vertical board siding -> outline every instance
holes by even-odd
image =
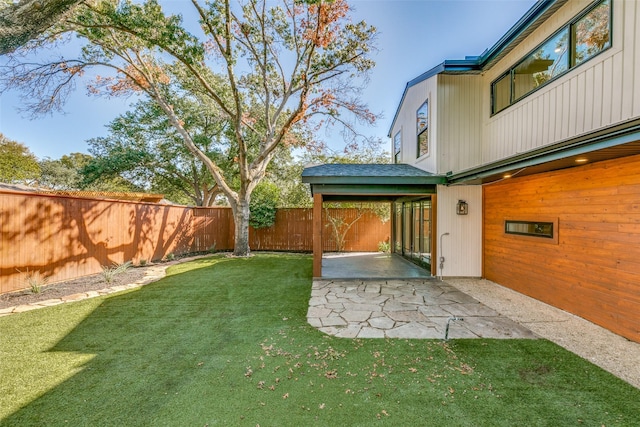
[[[439,112],[439,99],[437,91],[438,86],[437,84],[439,76],[434,76],[413,86],[408,90],[398,112],[391,134],[392,138],[399,131],[401,131],[402,139],[401,156],[400,163],[405,163],[436,174],[436,162],[438,146],[437,140],[438,136],[439,118],[441,116]],[[417,110],[427,98],[429,101],[429,147],[430,151],[429,155],[417,159],[417,143],[416,114]]]
[[[482,78],[478,76],[466,76],[438,75],[437,135],[434,134],[439,161],[438,173],[463,170],[474,166],[481,157],[481,146],[478,141],[478,136],[481,132],[482,90]]]
[[[630,15],[635,15],[634,25],[625,28],[625,33],[631,33],[632,36],[635,35],[633,47],[634,59],[633,71],[626,76],[628,80],[632,82],[632,87],[629,87],[629,95],[632,95],[633,109],[632,116],[640,116],[640,83],[635,76],[640,70],[640,43],[637,39],[640,35],[640,34],[637,34],[637,28],[640,24],[640,6],[635,2],[626,2],[631,4],[626,4],[626,12]]]
[[[508,180],[484,186],[484,275],[488,279],[578,315],[632,340],[640,342],[640,155],[623,159],[601,162],[566,170]],[[541,239],[519,239],[503,234],[505,218],[531,220],[558,219],[558,244],[547,243]]]
[[[442,238],[442,246],[439,250],[437,257],[444,256],[445,262],[442,271],[438,268],[437,274],[450,277],[454,276],[477,277],[482,276],[482,186],[438,186],[437,220],[438,219],[436,236],[438,246],[440,242],[440,238],[443,233],[450,233]],[[468,203],[469,211],[468,215],[456,215],[456,205],[459,200],[464,200]]]
[[[26,288],[26,274],[39,272],[51,283],[98,273],[106,266],[131,261],[135,264],[145,261],[159,260],[170,254],[181,254],[214,250],[223,251],[234,249],[234,223],[231,208],[201,208],[80,198],[0,191],[0,294]],[[250,247],[255,250],[298,251],[312,251],[312,209],[284,209],[277,211],[275,226],[257,230],[249,228]],[[379,242],[390,240],[390,222],[384,222],[368,211],[347,233],[344,251],[377,251]],[[353,221],[355,209],[331,209],[330,215],[344,217],[345,221]],[[324,229],[324,251],[335,251],[336,247],[330,233]]]
[[[477,156],[475,166],[503,159],[523,152],[530,151],[606,127],[640,117],[640,45],[639,41],[640,2],[613,0],[613,10],[612,47],[570,71],[565,75],[529,95],[492,117],[487,114],[484,121],[482,156]],[[488,110],[491,100],[489,87],[493,81],[527,55],[530,51],[592,3],[592,1],[570,1],[523,42],[488,71],[482,79],[484,112]],[[459,155],[464,156],[465,147],[461,147]],[[474,99],[475,94],[469,94],[469,100]]]

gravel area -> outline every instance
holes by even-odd
[[[475,279],[461,278],[459,279],[446,279],[445,281],[495,310],[528,328],[536,334],[561,346],[622,379],[635,387],[640,389],[640,343],[633,342],[579,317],[484,279]]]

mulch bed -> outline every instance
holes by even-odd
[[[42,286],[40,293],[33,293],[30,289],[3,294],[0,295],[0,309],[15,306],[33,303],[51,299],[55,299],[70,295],[92,291],[96,291],[115,286],[133,283],[143,278],[149,266],[144,267],[133,267],[115,276],[111,283],[106,282],[104,276],[100,273],[71,280]]]

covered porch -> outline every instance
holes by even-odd
[[[323,259],[322,237],[324,229],[322,218],[323,202],[357,202],[390,203],[402,200],[429,198],[433,208],[436,203],[436,188],[438,184],[445,184],[446,177],[433,174],[405,164],[325,164],[304,168],[301,181],[310,185],[314,201],[313,216],[313,275],[317,278],[325,277],[323,265],[331,275],[342,274],[354,275],[356,264],[349,263],[347,259],[339,260]],[[371,262],[380,262],[379,266],[371,268],[381,274],[385,271],[383,264],[392,262],[394,258],[390,257],[386,259],[375,259]],[[431,239],[430,246],[433,258],[437,248],[435,239]],[[436,220],[435,215],[430,222],[430,228],[435,229]],[[430,275],[435,275],[435,264],[431,264]],[[348,271],[348,266],[354,267],[353,273]],[[372,274],[363,270],[360,274]],[[337,267],[341,262],[345,268]],[[384,274],[393,274],[392,271]],[[392,226],[393,231],[397,228]]]
[[[363,280],[374,279],[401,279],[428,278],[432,276],[430,271],[426,270],[395,253],[387,253],[355,252],[351,253],[327,253],[322,256],[322,279],[359,279]]]

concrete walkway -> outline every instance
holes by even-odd
[[[309,323],[327,334],[347,338],[414,338],[421,339],[468,338],[537,338],[534,333],[448,284],[434,279],[386,279],[348,280],[314,279],[307,317]]]

